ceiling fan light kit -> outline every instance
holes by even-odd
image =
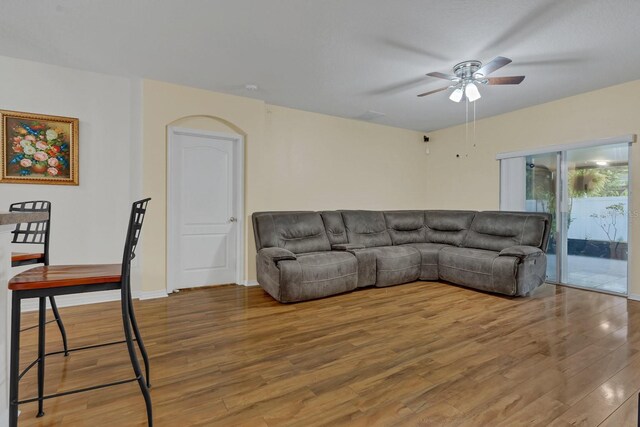
[[[512,85],[519,84],[524,80],[525,76],[493,77],[488,77],[488,75],[497,70],[512,62],[511,59],[499,56],[488,63],[484,65],[478,60],[472,60],[466,61],[456,64],[453,68],[453,75],[436,72],[429,73],[426,75],[433,77],[452,81],[450,85],[442,88],[423,93],[417,96],[421,97],[449,89],[454,89],[448,98],[455,102],[459,102],[465,97],[470,103],[482,98],[477,84],[484,85]]]
[[[457,87],[451,94],[449,98],[451,100],[457,103],[460,102],[464,94],[464,89],[463,91],[462,87]]]
[[[467,98],[470,102],[473,102],[480,98],[481,98],[481,96],[477,87],[473,82],[468,82],[465,88],[465,94]]]

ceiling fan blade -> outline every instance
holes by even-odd
[[[371,90],[364,93],[366,95],[382,95],[399,93],[407,91],[413,89],[417,86],[424,84],[425,80],[424,76],[419,77],[410,79],[384,86],[377,89]]]
[[[504,57],[498,56],[491,61],[480,68],[473,74],[479,74],[483,76],[487,76],[493,72],[499,69],[512,62],[512,60]]]
[[[450,88],[452,86],[447,86],[434,90],[430,91],[416,95],[419,97],[427,96],[428,95],[443,91]]]
[[[587,6],[585,2],[576,3],[553,0],[541,0],[536,2],[526,2],[531,8],[522,8],[523,15],[514,15],[512,20],[508,23],[506,28],[502,32],[492,33],[496,36],[482,39],[483,45],[474,56],[480,56],[481,53],[487,51],[495,51],[505,52],[521,44],[533,35],[537,34],[540,29],[549,25],[560,22],[582,10]]]
[[[536,59],[528,60],[519,60],[512,65],[516,66],[537,66],[542,65],[546,66],[559,65],[570,65],[583,63],[587,62],[587,58],[569,57],[567,58],[554,58],[542,59],[534,60]]]
[[[458,77],[457,77],[453,75],[446,74],[439,72],[433,72],[425,74],[428,76],[439,78],[447,80],[451,80],[453,81],[458,80]]]
[[[491,85],[501,85],[520,84],[525,78],[525,76],[509,76],[505,77],[490,77],[486,78],[487,82],[486,84]]]
[[[405,53],[409,53],[423,57],[427,57],[433,59],[437,61],[445,62],[449,62],[450,58],[431,51],[425,49],[409,43],[404,42],[386,38],[385,38],[380,41],[384,44],[397,50],[401,50],[405,52]]]

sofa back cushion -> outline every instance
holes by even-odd
[[[340,211],[343,219],[346,230],[349,243],[358,244],[366,247],[389,246],[393,244],[387,229],[383,212],[378,211],[350,210],[348,211]]]
[[[332,245],[349,243],[345,226],[340,212],[336,211],[324,211],[319,213],[323,220],[328,239]]]
[[[547,252],[552,222],[552,216],[550,213],[540,212],[534,212],[512,211],[487,211],[493,213],[531,216],[539,217],[544,221],[545,225],[545,229],[543,235],[542,243],[540,246],[536,246],[544,252]]]
[[[330,250],[331,246],[320,214],[316,212],[259,212],[252,215],[257,250],[267,247],[279,247],[287,249],[294,253],[304,253]]]
[[[548,215],[502,212],[479,212],[475,217],[463,244],[464,247],[500,251],[510,246],[521,245],[542,248],[545,244],[548,231]]]
[[[384,215],[389,235],[390,235],[393,245],[399,245],[411,243],[425,243],[424,211],[385,211]]]
[[[426,242],[431,243],[438,243],[459,246],[463,243],[469,229],[476,214],[474,211],[434,210],[424,211],[425,221],[425,232]]]

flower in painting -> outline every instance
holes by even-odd
[[[27,135],[26,137],[25,135],[25,140],[32,141],[30,142],[35,142],[36,139],[35,138],[33,135]]]
[[[33,156],[36,161],[45,161],[48,159],[48,155],[45,152],[41,151],[37,151]]]
[[[58,169],[54,167],[51,167],[47,169],[47,173],[52,176],[54,176],[58,174]]]
[[[44,150],[48,149],[48,144],[43,141],[37,141],[36,144],[36,148],[40,150]]]
[[[28,145],[23,148],[25,154],[28,155],[33,155],[36,153],[36,149],[32,146],[30,145]]]
[[[56,167],[59,163],[58,159],[54,157],[50,157],[47,161],[50,167]]]
[[[19,145],[13,145],[13,151],[17,153],[19,153],[23,152],[23,148]]]
[[[58,138],[58,132],[52,129],[48,129],[46,132],[46,137],[49,142]]]
[[[25,158],[20,161],[20,166],[27,168],[32,166],[32,161],[29,159]]]
[[[20,142],[20,145],[24,148],[28,146],[31,146],[32,142],[26,139],[22,139]]]

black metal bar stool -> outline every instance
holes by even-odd
[[[39,416],[43,415],[43,401],[48,399],[137,381],[145,401],[148,425],[153,426],[151,397],[149,391],[149,360],[138,327],[133,308],[130,286],[130,262],[134,258],[149,198],[133,203],[126,237],[122,264],[47,266],[33,268],[17,275],[9,281],[9,288],[12,292],[10,368],[10,403],[9,426],[16,427],[18,423],[18,405],[38,401]],[[65,391],[49,395],[44,395],[44,376],[45,360],[47,356],[64,353],[62,351],[45,353],[46,298],[53,296],[118,289],[121,291],[121,309],[125,340],[69,349],[71,352],[122,343],[126,343],[135,377],[105,384]],[[21,300],[29,298],[38,298],[40,302],[39,317],[39,333],[38,358],[30,364],[21,372],[19,365]],[[38,397],[19,400],[19,381],[34,365],[38,365]],[[138,345],[145,364],[145,373],[143,374],[138,360],[134,342]]]
[[[20,252],[12,252],[11,257],[11,263],[12,267],[18,267],[39,264],[49,265],[51,203],[48,201],[27,201],[10,204],[9,212],[45,212],[49,214],[49,218],[45,221],[40,221],[17,224],[13,232],[12,244],[18,244],[39,245],[43,245],[43,252],[30,253]],[[65,356],[68,355],[68,345],[66,331],[57,307],[54,296],[50,296],[49,299],[54,318],[46,323],[56,322],[62,337],[63,345]],[[39,327],[35,325],[21,330],[24,331]]]

